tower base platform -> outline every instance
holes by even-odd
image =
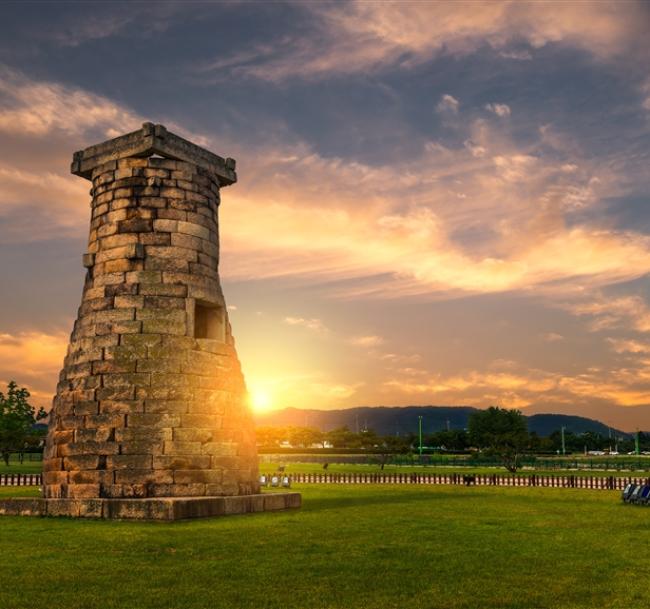
[[[157,521],[171,521],[293,509],[301,508],[301,494],[296,492],[279,492],[249,495],[231,496],[196,497],[127,498],[113,499],[50,499],[25,497],[0,499],[0,515],[67,517],[126,520]]]

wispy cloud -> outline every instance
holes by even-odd
[[[376,347],[380,346],[384,343],[384,339],[380,336],[374,335],[366,335],[362,336],[357,336],[350,339],[350,344],[361,347],[368,348]]]
[[[94,41],[118,37],[126,38],[131,37],[147,38],[153,35],[164,33],[172,24],[177,23],[182,19],[193,19],[200,7],[196,7],[188,13],[181,2],[170,1],[161,3],[153,7],[144,3],[95,3],[90,11],[78,10],[76,6],[70,13],[62,10],[50,28],[31,32],[33,38],[49,41],[60,47],[71,47],[75,48]]]
[[[77,135],[94,129],[107,137],[113,137],[138,127],[142,119],[127,108],[106,98],[76,87],[69,87],[55,82],[35,81],[16,71],[0,66],[0,97],[2,104],[0,111],[0,131],[21,135],[43,136],[55,130],[70,135]]]
[[[625,339],[611,338],[611,337],[606,340],[611,344],[613,350],[617,353],[622,354],[630,353],[631,354],[650,354],[650,343],[632,339]]]
[[[541,338],[546,342],[552,343],[562,341],[564,340],[564,336],[558,333],[553,332],[549,332],[549,333],[542,334]]]
[[[643,333],[650,332],[650,308],[646,302],[641,296],[633,295],[612,298],[608,298],[597,291],[595,291],[575,301],[559,303],[560,306],[576,315],[585,317],[590,320],[589,325],[590,329],[595,332],[619,328],[630,328]]]
[[[457,114],[459,109],[460,103],[458,99],[453,96],[449,94],[444,94],[437,105],[436,110],[441,113],[448,113]]]
[[[642,24],[647,18],[643,2],[629,2],[623,11],[611,4],[598,2],[562,3],[540,2],[523,4],[507,0],[484,3],[424,3],[420,2],[372,3],[355,0],[351,2],[332,4],[304,3],[298,6],[312,16],[312,28],[308,33],[291,41],[278,40],[273,53],[267,48],[260,50],[254,62],[249,55],[236,62],[237,55],[219,61],[219,70],[229,66],[232,74],[276,81],[297,77],[312,79],[332,75],[371,71],[394,66],[411,67],[443,54],[463,56],[489,46],[504,58],[520,60],[530,59],[530,49],[538,49],[550,44],[559,44],[582,49],[599,59],[615,57],[634,47],[644,34]]]
[[[85,146],[138,129],[146,118],[122,104],[80,88],[55,82],[35,80],[20,72],[0,64],[0,144],[4,152],[0,156],[0,178],[4,187],[0,191],[0,218],[4,225],[0,241],[35,240],[66,237],[84,234],[88,221],[88,182],[68,173],[73,151]],[[207,141],[204,136],[190,132],[168,121],[169,128],[204,145]],[[12,224],[12,216],[22,214],[39,218],[38,222]]]
[[[642,98],[642,105],[644,109],[650,111],[650,78],[648,78],[641,88]]]
[[[650,271],[650,239],[644,234],[599,224],[595,214],[590,221],[575,222],[572,217],[576,210],[596,209],[601,199],[621,191],[624,175],[614,175],[606,164],[575,155],[569,172],[560,141],[555,143],[558,158],[548,152],[547,131],[540,135],[539,152],[534,145],[522,148],[480,120],[467,126],[469,138],[461,148],[451,149],[439,144],[427,146],[419,158],[383,166],[371,166],[336,158],[324,158],[306,146],[242,152],[252,175],[264,176],[264,180],[243,183],[224,194],[223,219],[230,229],[224,233],[224,247],[230,258],[224,272],[233,277],[300,277],[303,282],[326,282],[358,279],[333,287],[342,296],[385,298],[421,295],[437,296],[527,290],[544,285],[559,292],[562,283],[579,281],[585,289],[637,278]],[[253,224],[245,219],[262,213],[263,224]],[[472,239],[462,238],[467,231],[472,231]]]
[[[620,368],[587,370],[573,376],[537,369],[526,369],[519,365],[516,369],[500,370],[474,370],[459,374],[450,375],[430,374],[426,378],[403,375],[386,380],[384,386],[387,391],[403,395],[402,402],[407,404],[417,396],[417,401],[437,404],[446,403],[474,405],[483,407],[493,404],[515,408],[526,408],[539,403],[572,404],[582,408],[594,397],[607,400],[610,404],[623,407],[650,405],[650,395],[648,391],[650,375],[643,365]]]
[[[284,318],[284,323],[293,326],[300,326],[319,334],[325,334],[329,332],[329,330],[321,320],[316,318],[307,319],[300,317],[293,317],[289,316]]]
[[[511,108],[507,104],[501,103],[488,103],[485,107],[487,110],[495,114],[500,117],[504,118],[511,115]]]
[[[224,194],[224,248],[233,260],[223,271],[231,277],[261,277],[294,276],[310,281],[365,279],[336,289],[341,296],[378,297],[483,293],[528,289],[542,285],[552,285],[580,278],[583,285],[600,286],[636,278],[650,270],[649,237],[630,231],[617,231],[594,224],[567,222],[569,213],[597,204],[600,198],[617,191],[619,179],[606,166],[573,156],[570,165],[563,159],[562,140],[553,136],[558,158],[537,151],[534,144],[523,149],[479,119],[466,125],[466,144],[456,149],[437,144],[426,147],[419,158],[378,167],[322,156],[304,144],[242,150],[235,142],[225,144],[245,158],[251,178]],[[109,99],[54,83],[35,82],[5,69],[0,90],[11,102],[0,113],[0,130],[24,131],[43,138],[56,130],[77,137],[97,129],[107,135],[137,127],[143,118]],[[68,224],[79,228],[88,219],[82,182],[64,174],[36,174],[7,160],[0,168],[6,187],[0,200],[0,214],[28,201],[37,202]],[[463,240],[462,233],[476,227],[482,239]],[[539,133],[539,146],[549,147],[550,128]],[[455,109],[458,101],[450,96],[444,103]],[[248,217],[263,217],[263,222],[251,223]],[[448,202],[462,199],[462,206]]]
[[[500,51],[498,54],[499,56],[504,58],[509,59],[520,61],[530,61],[533,57],[530,51],[526,50],[511,50],[509,51]]]

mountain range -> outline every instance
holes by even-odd
[[[400,435],[408,433],[417,433],[420,415],[422,418],[423,432],[427,434],[446,429],[463,429],[467,427],[469,415],[479,410],[473,407],[455,406],[423,406],[381,407],[359,407],[347,409],[326,410],[288,408],[255,414],[257,426],[295,426],[310,427],[326,431],[345,426],[354,432],[370,428],[380,435]],[[578,434],[589,432],[629,437],[628,433],[612,428],[600,421],[584,417],[559,414],[536,414],[527,416],[529,430],[543,437],[549,435],[563,426],[569,431]]]

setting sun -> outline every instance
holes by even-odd
[[[255,412],[262,412],[268,410],[272,407],[272,399],[270,394],[268,391],[261,389],[254,389],[250,391],[250,400],[251,406]]]

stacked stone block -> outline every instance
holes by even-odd
[[[44,489],[46,498],[100,498],[246,495],[259,492],[255,439],[244,382],[219,281],[218,207],[221,187],[233,182],[234,161],[221,174],[214,170],[209,152],[147,123],[142,130],[115,140],[115,154],[110,141],[77,154],[72,171],[92,180],[91,222],[88,249],[82,260],[87,270],[82,299],[52,409],[44,459]],[[130,156],[131,151],[155,132],[161,143],[172,137],[176,159],[150,155],[165,145],[137,149],[138,156]],[[127,150],[119,144],[128,139]]]

